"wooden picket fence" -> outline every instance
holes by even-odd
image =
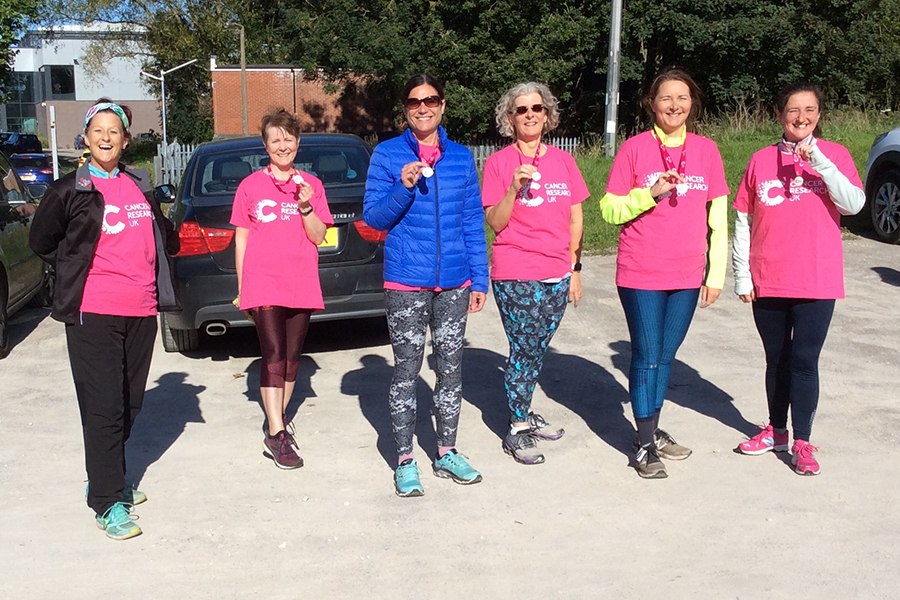
[[[469,145],[468,147],[472,152],[479,170],[483,169],[485,162],[490,155],[508,145],[508,142],[498,143],[493,144]],[[568,138],[550,138],[542,139],[543,142],[563,150],[573,155],[576,155],[579,147],[579,139],[574,137]]]
[[[157,148],[157,154],[154,158],[154,181],[156,185],[169,184],[179,185],[190,158],[197,146],[196,144],[181,144],[176,142],[168,145],[166,149],[166,153],[165,170],[163,167],[164,163],[163,158],[163,148],[161,143]]]

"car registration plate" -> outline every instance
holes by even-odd
[[[338,246],[338,229],[335,227],[329,227],[326,231],[326,236],[322,243],[319,244],[319,248],[330,248]]]
[[[23,174],[19,177],[24,181],[34,181],[37,177],[33,174]]]

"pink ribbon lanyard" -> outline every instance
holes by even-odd
[[[439,156],[440,152],[439,146],[436,146],[433,150],[431,156],[427,159],[422,153],[422,148],[420,143],[420,160],[428,165],[428,167],[433,169]]]
[[[797,151],[797,147],[804,144],[809,145],[815,145],[815,137],[811,134],[799,142],[788,142],[783,138],[781,144],[781,148],[789,152],[792,156],[794,177],[786,187],[789,194],[791,186],[799,187],[804,184],[802,171],[804,163]]]
[[[537,173],[538,169],[540,160],[541,143],[539,139],[535,154],[532,160],[532,164],[533,165]],[[516,146],[520,153],[519,161],[521,166],[522,163],[523,165],[522,156],[526,156],[520,145],[518,141],[516,141]]]
[[[661,154],[663,160],[667,171],[675,169],[674,161],[672,159],[663,141],[658,137],[654,130],[653,135],[658,141]],[[686,177],[686,134],[685,136],[685,142],[682,146],[682,151],[677,172],[682,177]],[[670,178],[670,183],[675,183],[674,178]]]
[[[300,175],[299,170],[295,168],[293,170],[290,177],[285,181],[281,181],[276,178],[271,168],[271,165],[268,165],[266,169],[267,173],[278,188],[283,188],[286,184],[290,182],[296,177]],[[301,180],[302,183],[302,177]]]

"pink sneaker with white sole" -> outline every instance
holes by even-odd
[[[820,471],[820,466],[812,454],[818,451],[818,448],[803,440],[796,439],[791,450],[792,454],[792,463],[795,467],[795,472],[801,475],[818,475]]]
[[[787,432],[781,433],[775,432],[772,426],[768,425],[762,429],[759,433],[748,440],[739,444],[738,449],[742,454],[751,455],[759,455],[770,451],[785,452],[789,451],[789,438]]]

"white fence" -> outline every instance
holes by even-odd
[[[467,146],[472,152],[479,170],[483,169],[485,162],[490,155],[508,145],[507,143],[498,144],[478,145]],[[579,139],[574,137],[569,138],[550,138],[542,139],[543,143],[556,147],[574,155],[576,154],[579,144]]]
[[[166,152],[165,170],[163,167],[163,148],[160,143],[157,148],[157,154],[154,158],[154,179],[155,185],[170,184],[180,185],[183,174],[187,167],[190,158],[197,146],[197,145],[174,143],[167,145]]]

